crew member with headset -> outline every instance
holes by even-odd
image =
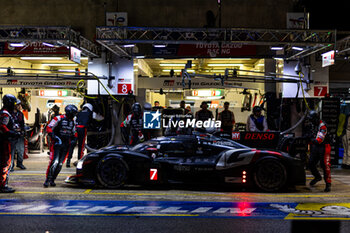
[[[247,121],[246,130],[252,132],[261,132],[268,131],[268,127],[267,123],[266,118],[265,116],[261,115],[262,109],[260,106],[255,106],[253,109],[253,114],[249,115]]]
[[[317,112],[313,110],[308,114],[308,119],[313,126],[309,133],[311,141],[311,151],[309,163],[309,167],[311,172],[314,177],[314,179],[310,182],[310,186],[313,186],[322,179],[322,178],[316,166],[319,160],[324,173],[324,178],[326,185],[324,192],[331,192],[331,172],[330,157],[331,147],[329,143],[329,139],[327,133],[327,126],[325,122],[321,120]]]
[[[10,94],[8,94],[3,97],[3,107],[0,111],[0,193],[12,193],[16,191],[8,186],[8,176],[11,164],[11,144],[10,140],[14,138],[19,138],[20,132],[15,131],[15,123],[12,114],[14,110],[17,101],[16,97]]]
[[[145,140],[142,130],[143,128],[143,117],[141,105],[137,102],[132,105],[132,113],[127,116],[126,119],[122,122],[120,126],[122,131],[124,131],[124,133],[126,133],[126,129],[129,125],[131,128],[131,138],[129,143],[130,145],[134,145]]]
[[[46,179],[43,185],[45,187],[52,186],[56,186],[55,182],[54,182],[58,175],[66,158],[72,140],[76,140],[77,135],[76,130],[76,124],[74,119],[77,114],[78,110],[75,105],[67,105],[65,108],[65,114],[59,116],[54,118],[49,124],[47,128],[47,132],[50,137],[52,141],[50,149],[50,160],[47,171],[46,175]]]
[[[77,141],[72,141],[69,152],[69,155],[66,164],[67,167],[70,167],[70,163],[76,144],[76,142],[78,142],[78,160],[80,160],[83,156],[84,155],[85,143],[87,135],[87,130],[88,126],[92,119],[94,119],[100,121],[104,119],[104,117],[103,116],[99,114],[94,112],[92,104],[88,103],[87,103],[82,106],[82,110],[78,112],[76,119],[77,140]],[[77,160],[74,164],[75,165],[77,164]]]

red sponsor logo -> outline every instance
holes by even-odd
[[[163,84],[163,86],[174,86],[175,80],[165,80]]]
[[[266,133],[246,133],[245,138],[243,139],[248,140],[272,140],[276,137],[275,136],[274,134]]]
[[[232,139],[235,140],[240,140],[240,132],[232,132]]]

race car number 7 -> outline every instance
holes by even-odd
[[[157,176],[158,170],[156,169],[152,169],[151,167],[150,172],[150,180],[157,180],[158,176],[158,174]]]

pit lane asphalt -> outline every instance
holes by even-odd
[[[324,181],[319,182],[315,187],[303,186],[298,186],[294,189],[283,193],[262,193],[255,190],[247,190],[241,187],[230,188],[174,185],[162,187],[127,186],[119,190],[110,190],[99,188],[95,189],[71,186],[64,183],[65,178],[75,172],[75,167],[68,168],[64,166],[56,181],[57,187],[43,188],[42,184],[45,179],[45,173],[49,161],[46,153],[30,155],[30,158],[23,161],[28,170],[20,170],[16,168],[10,175],[9,185],[15,188],[16,192],[12,194],[0,194],[0,199],[24,201],[33,200],[53,200],[120,201],[149,201],[160,202],[164,201],[177,202],[206,202],[258,203],[262,202],[267,203],[342,203],[349,204],[350,194],[350,170],[332,169],[332,193],[323,193]],[[0,232],[117,232],[220,232],[230,232],[234,229],[239,229],[239,232],[293,232],[295,221],[271,219],[250,219],[202,218],[168,217],[164,218],[160,217],[150,218],[137,216],[126,218],[96,217],[75,215],[71,216],[61,216],[54,214],[43,216],[35,216],[23,215],[19,212],[8,215],[4,214],[0,217]],[[348,232],[350,228],[350,222],[343,220],[339,226],[340,231],[330,231],[333,232]],[[312,177],[308,175],[307,184]]]
[[[79,199],[94,200],[146,200],[169,201],[230,201],[237,202],[241,201],[254,202],[268,202],[272,200],[276,202],[347,202],[350,198],[350,170],[345,170],[337,168],[332,168],[332,191],[328,193],[323,192],[324,186],[324,180],[320,181],[314,188],[308,185],[312,178],[311,174],[307,176],[307,186],[298,186],[294,189],[290,189],[282,193],[262,193],[255,190],[245,188],[241,186],[236,186],[231,188],[214,186],[197,186],[175,185],[160,187],[155,186],[151,187],[147,187],[130,185],[118,190],[112,190],[100,188],[95,188],[74,186],[64,183],[65,178],[70,175],[75,173],[75,167],[67,168],[64,166],[56,181],[57,186],[46,188],[42,185],[45,179],[46,169],[49,161],[46,152],[39,154],[33,154],[23,162],[27,168],[25,171],[15,167],[15,171],[10,173],[9,185],[17,190],[14,194],[1,194],[0,199],[11,199],[15,198],[26,199],[56,199],[54,198],[75,200]]]

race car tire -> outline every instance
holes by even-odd
[[[100,160],[97,167],[97,178],[100,183],[101,184],[106,188],[110,188],[114,189],[122,187],[125,183],[127,179],[128,171],[128,167],[124,160],[121,158],[112,157],[108,157]]]
[[[266,159],[264,159],[260,161],[259,161],[254,170],[254,175],[253,173],[255,183],[258,188],[264,191],[269,192],[273,192],[282,190],[286,185],[287,181],[287,172],[285,167],[281,162],[276,159],[270,158]]]

